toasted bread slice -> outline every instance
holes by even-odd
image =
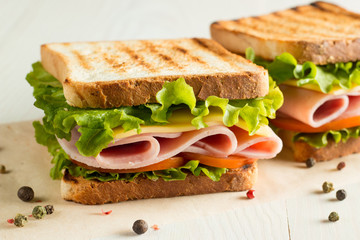
[[[282,11],[275,12],[270,14],[256,17],[243,18],[230,21],[222,21],[214,22],[211,26],[211,36],[226,48],[235,53],[244,54],[246,47],[252,47],[257,55],[265,59],[272,59],[284,52],[289,52],[301,63],[307,61],[311,61],[319,65],[324,64],[342,62],[355,61],[360,59],[360,15],[355,13],[350,12],[336,5],[324,2],[316,2],[309,5],[301,6]]]
[[[204,100],[209,96],[213,95],[224,98],[233,99],[247,99],[265,96],[268,92],[268,78],[267,71],[261,67],[255,65],[243,58],[229,52],[213,40],[193,38],[193,39],[160,40],[107,41],[103,42],[56,43],[41,45],[41,60],[43,67],[63,84],[65,97],[70,105],[82,108],[109,108],[123,106],[133,106],[156,102],[155,95],[162,87],[165,81],[172,81],[182,77],[192,86],[198,100]]]
[[[352,154],[356,153],[360,153],[360,138],[350,138],[345,142],[340,141],[339,143],[336,143],[332,140],[328,139],[328,145],[324,147],[318,148],[314,147],[303,141],[297,141],[293,142],[292,140],[293,132],[285,130],[280,130],[278,133],[279,137],[283,140],[284,146],[285,146],[293,150],[294,156],[295,161],[304,162],[308,159],[312,158],[317,161],[326,161]]]
[[[250,189],[257,179],[257,162],[250,165],[245,165],[244,167],[230,170],[221,177],[220,181],[216,182],[204,175],[196,176],[188,174],[185,180],[171,181],[165,181],[161,179],[154,181],[141,177],[136,178],[133,182],[121,181],[102,182],[94,180],[86,180],[81,177],[72,177],[67,170],[61,182],[61,194],[64,199],[84,204],[92,205],[97,204],[112,203],[130,200],[157,198],[164,198],[222,192],[231,191],[242,191]]]

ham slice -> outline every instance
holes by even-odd
[[[231,127],[231,129],[235,134],[237,138],[237,143],[238,143],[237,147],[235,151],[232,155],[237,155],[246,157],[250,158],[261,159],[269,159],[275,157],[282,149],[283,145],[281,140],[271,129],[270,134],[268,137],[256,135],[249,136],[247,132],[237,127]]]
[[[81,155],[78,151],[75,145],[81,134],[75,129],[72,130],[72,138],[69,142],[64,139],[58,139],[59,143],[67,154],[76,161],[95,168],[114,169],[128,169],[144,167],[150,165],[160,162],[166,159],[177,155],[182,152],[188,152],[195,153],[217,157],[226,157],[230,155],[239,155],[251,158],[271,158],[281,151],[282,146],[282,142],[268,126],[266,126],[271,133],[268,137],[255,135],[249,136],[247,131],[237,127],[228,128],[222,125],[217,125],[197,130],[175,133],[146,133],[115,140],[96,157],[86,157]]]
[[[353,92],[348,94],[349,101],[349,105],[345,112],[337,119],[336,120],[349,118],[352,117],[356,116],[360,116],[360,92]]]
[[[351,92],[340,95],[334,95],[326,94],[302,88],[284,85],[280,86],[284,96],[284,104],[278,111],[279,113],[284,114],[311,126],[315,128],[340,118],[346,118],[360,115],[359,106],[360,108],[360,92]]]

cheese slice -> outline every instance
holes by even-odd
[[[334,95],[338,95],[345,94],[351,92],[355,92],[360,91],[360,86],[356,84],[352,83],[352,88],[348,89],[344,89],[339,86],[333,86],[332,90],[328,93],[326,94]],[[301,86],[297,86],[296,80],[286,80],[286,81],[281,84],[283,84],[297,87],[315,91],[322,92],[319,86],[315,84],[306,84]]]
[[[169,123],[162,125],[153,125],[149,126],[143,125],[141,127],[141,133],[167,133],[184,132],[189,131],[196,130],[196,127],[191,124],[191,120],[195,117],[188,111],[190,110],[183,109],[174,111],[172,115],[168,120]],[[205,116],[204,121],[209,127],[212,126],[224,125],[223,120],[223,114],[220,108],[211,108],[209,115]],[[113,133],[114,139],[119,139],[131,136],[138,134],[137,133],[136,129],[125,132],[122,127],[118,127],[113,129]],[[270,128],[266,125],[262,125],[256,133],[256,135],[269,137],[272,132]],[[236,126],[247,131],[249,130],[244,119],[240,119]]]

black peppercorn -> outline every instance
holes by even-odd
[[[32,188],[27,186],[24,186],[19,189],[17,194],[20,199],[25,202],[27,202],[31,201],[34,197],[34,192]]]
[[[148,227],[147,223],[143,220],[138,220],[136,221],[135,221],[132,228],[135,233],[140,235],[141,234],[145,233],[148,229]]]
[[[339,190],[336,192],[336,198],[340,201],[344,200],[346,198],[347,194],[345,190],[343,189]]]
[[[340,170],[341,170],[346,166],[345,162],[341,161],[343,162],[341,162],[337,165],[337,169]]]
[[[53,205],[46,205],[45,208],[46,212],[48,215],[53,213],[54,212],[54,208]]]
[[[0,174],[2,174],[6,173],[6,169],[4,165],[1,164],[0,167]]]
[[[331,212],[328,218],[329,221],[334,222],[338,221],[339,219],[339,215],[335,212]]]
[[[307,168],[310,168],[314,166],[316,162],[315,159],[311,158],[310,158],[306,160],[306,164]]]

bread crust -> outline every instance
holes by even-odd
[[[297,141],[293,142],[292,140],[293,132],[284,130],[280,130],[278,135],[283,141],[285,146],[291,148],[293,151],[295,161],[301,162],[305,162],[307,159],[312,158],[317,161],[326,161],[345,156],[352,154],[359,153],[360,151],[360,138],[350,138],[345,142],[340,141],[339,143],[335,143],[334,140],[330,139],[328,140],[328,144],[324,147],[318,148],[314,147],[303,141]]]
[[[349,17],[354,22],[360,23],[360,15],[346,10],[333,4],[322,2],[316,2],[309,5],[301,6],[263,16],[238,19],[231,21],[221,21],[212,23],[210,29],[212,38],[221,44],[230,51],[239,54],[244,54],[247,47],[252,47],[257,55],[265,59],[271,60],[284,52],[289,52],[301,63],[307,61],[311,61],[318,65],[322,65],[330,63],[347,62],[360,60],[360,35],[335,35],[343,33],[338,30],[329,30],[328,35],[322,34],[312,33],[313,37],[309,38],[304,35],[297,35],[297,33],[290,24],[297,24],[307,30],[312,30],[311,26],[304,22],[293,21],[293,17],[288,17],[289,13],[302,15],[306,12],[318,13],[312,18],[321,21],[325,18],[332,15],[334,20],[339,21],[333,24],[341,28],[349,22]],[[274,33],[260,32],[251,32],[248,28],[253,27],[256,29],[260,25],[270,31],[274,29]],[[282,22],[279,26],[274,26],[266,22],[271,18],[276,19],[280,17]],[[289,28],[287,34],[283,35],[276,32],[276,28],[282,28],[282,23]],[[242,23],[247,23],[247,28],[241,28]],[[301,33],[302,30],[296,30]]]
[[[208,39],[183,39],[193,48],[186,49],[180,48],[174,43],[172,47],[161,49],[171,53],[179,50],[173,49],[180,49],[185,52],[180,55],[176,55],[181,61],[177,63],[169,57],[157,52],[150,46],[150,53],[142,54],[148,57],[156,56],[162,59],[161,63],[171,69],[177,69],[179,73],[182,71],[181,63],[189,65],[193,63],[198,63],[206,69],[209,69],[208,73],[201,73],[197,74],[186,72],[183,74],[158,74],[152,69],[144,69],[144,74],[140,77],[131,78],[131,72],[126,79],[106,81],[101,80],[97,81],[87,82],[80,79],[72,79],[73,73],[69,67],[74,62],[82,64],[82,67],[77,68],[80,73],[83,69],[85,73],[89,67],[85,63],[91,62],[91,56],[76,55],[81,60],[73,61],[68,55],[62,54],[61,50],[54,50],[50,44],[42,45],[41,50],[41,60],[43,67],[63,84],[64,94],[67,101],[70,105],[82,108],[110,108],[124,106],[134,106],[156,102],[156,93],[160,90],[166,81],[174,81],[181,77],[183,77],[189,85],[193,87],[197,100],[204,100],[209,96],[217,96],[222,98],[235,99],[248,99],[266,96],[268,92],[268,73],[264,68],[254,65],[249,61],[229,52],[216,42]],[[214,71],[215,67],[205,61],[210,61],[205,57],[202,59],[191,54],[191,49],[196,49],[205,56],[215,56],[220,63],[229,66],[227,69]],[[128,67],[124,67],[124,71],[130,72],[132,66],[144,65],[149,68],[152,67],[145,64],[141,54],[137,54],[127,63]],[[110,70],[116,75],[122,76],[120,66]],[[124,45],[124,42],[109,42],[109,46],[119,44]],[[57,45],[66,50],[68,45],[64,43]],[[102,62],[113,60],[108,57],[98,61]],[[102,53],[104,49],[98,50],[95,49],[96,54]],[[150,41],[145,41],[144,45],[154,43]],[[82,43],[92,46],[97,43]],[[181,43],[181,40],[172,40],[177,43]],[[248,65],[249,69],[241,68]],[[117,50],[122,53],[125,50]],[[213,59],[211,64],[215,64]],[[195,68],[192,72],[197,71]],[[168,43],[172,43],[170,39]]]
[[[311,157],[317,161],[326,161],[345,156],[352,154],[359,153],[360,151],[360,138],[349,138],[345,143],[341,141],[339,143],[335,143],[333,140],[329,140],[328,145],[324,147],[318,148],[313,147],[303,141],[298,141],[294,142],[294,148],[293,146],[294,154],[294,159],[300,162],[304,162]]]
[[[81,177],[73,177],[66,170],[61,182],[61,195],[66,200],[73,201],[78,203],[90,205],[112,203],[131,200],[155,198],[164,198],[212,193],[223,192],[242,191],[250,189],[257,179],[257,162],[250,165],[246,165],[242,168],[232,169],[225,173],[218,182],[213,181],[205,175],[201,175],[197,177],[189,173],[185,180],[173,181],[165,181],[161,179],[153,181],[143,177],[138,177],[131,182],[123,181],[118,181],[102,182],[95,180],[86,180]]]

